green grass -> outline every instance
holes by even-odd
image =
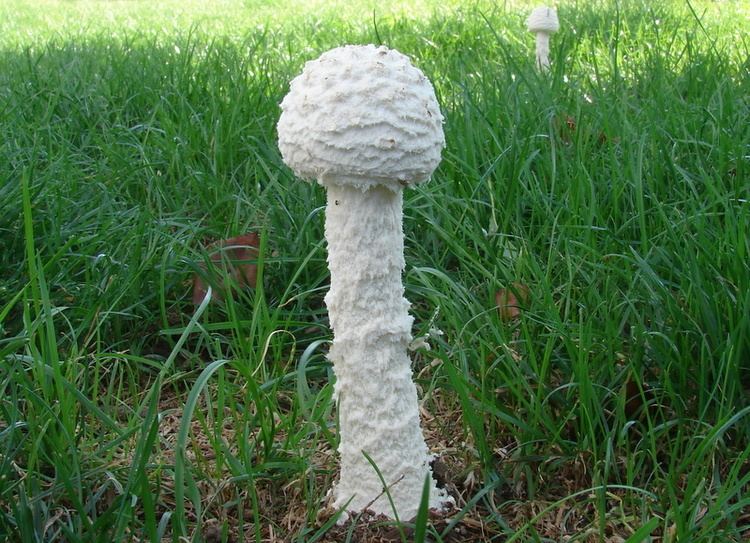
[[[750,68],[750,12],[743,2],[562,2],[561,32],[552,39],[553,70],[546,78],[533,69],[533,39],[523,28],[527,3],[337,2],[171,2],[118,1],[0,2],[0,538],[24,541],[103,541],[201,539],[215,519],[223,539],[257,541],[356,540],[358,528],[336,529],[318,511],[335,475],[336,420],[325,345],[330,336],[323,299],[327,286],[321,188],[298,182],[282,164],[274,139],[280,100],[305,61],[340,43],[383,43],[409,54],[433,81],[444,113],[447,149],[432,182],[406,196],[407,269],[403,278],[416,320],[414,336],[443,331],[413,357],[430,443],[442,456],[462,513],[448,523],[417,517],[414,534],[432,541],[562,541],[744,541],[750,538]],[[253,230],[262,234],[258,287],[229,297],[225,304],[192,306],[190,279],[205,260],[204,243]],[[530,286],[531,299],[520,320],[504,324],[494,306],[494,292],[516,281]],[[473,536],[471,520],[482,522],[485,536]]]

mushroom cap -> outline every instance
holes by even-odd
[[[534,32],[556,33],[559,29],[559,22],[555,8],[541,6],[534,9],[530,14],[526,22],[528,31]]]
[[[445,142],[442,126],[443,118],[431,83],[402,53],[383,47],[350,45],[332,49],[315,60],[306,63],[302,73],[291,82],[289,92],[281,103],[282,112],[277,126],[280,152],[285,163],[301,178],[316,179],[322,184],[352,185],[365,189],[375,185],[384,185],[394,190],[428,180],[439,163]]]

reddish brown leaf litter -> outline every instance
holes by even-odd
[[[329,530],[321,541],[325,543],[338,543],[349,540],[360,543],[397,543],[414,540],[414,533],[413,522],[398,526],[393,520],[380,516],[373,515],[365,511],[354,520],[333,527]],[[476,543],[488,541],[489,533],[485,531],[484,523],[480,519],[467,516],[454,523],[451,529],[442,540],[446,543]],[[443,513],[432,511],[429,516],[429,525],[439,533],[443,532],[453,520],[455,512]]]
[[[564,114],[561,116],[555,116],[553,119],[554,128],[559,135],[560,141],[565,145],[571,145],[573,137],[576,130],[577,124],[576,118],[568,114]]]
[[[495,300],[501,321],[508,322],[516,319],[521,316],[521,310],[528,305],[530,298],[530,290],[528,286],[518,282],[514,282],[509,287],[498,290],[495,295]]]
[[[628,419],[645,419],[647,410],[651,412],[651,416],[656,416],[658,410],[655,401],[655,393],[646,382],[639,383],[640,381],[631,376],[625,383],[623,387],[624,402],[624,411]]]
[[[575,118],[569,115],[568,114],[565,118],[565,123],[567,127],[571,132],[575,131],[577,124]]]
[[[595,141],[601,148],[607,144],[616,145],[620,144],[620,138],[616,136],[610,138],[604,130],[599,130],[595,127],[584,121],[579,128],[577,117],[564,113],[560,116],[555,116],[553,120],[553,125],[561,143],[566,146],[570,146],[579,132],[578,139],[585,141]]]
[[[209,254],[210,266],[206,267],[205,264],[201,264],[202,272],[194,274],[193,285],[193,303],[197,306],[202,302],[207,292],[208,284],[213,288],[213,299],[222,300],[227,289],[234,285],[241,288],[246,287],[254,288],[257,280],[257,267],[254,261],[258,258],[259,237],[257,233],[252,232],[239,236],[214,242],[207,246],[206,250]]]

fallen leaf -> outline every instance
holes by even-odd
[[[498,290],[495,295],[496,304],[498,308],[500,318],[504,323],[521,317],[521,308],[527,306],[530,299],[530,290],[528,286],[514,281],[509,287]]]
[[[561,117],[555,116],[553,121],[555,129],[559,135],[560,139],[563,144],[568,145],[572,143],[572,137],[577,127],[577,123],[576,118],[568,114],[563,114]]]
[[[618,145],[621,141],[619,137],[616,136],[610,139],[605,132],[601,131],[598,136],[597,143],[602,146],[608,143],[612,143],[614,145]]]
[[[565,119],[565,122],[568,128],[571,132],[575,130],[577,125],[576,122],[575,118],[569,115],[567,115]]]
[[[213,288],[213,299],[222,300],[225,292],[233,283],[240,287],[247,287],[254,288],[257,280],[257,268],[254,262],[258,255],[259,238],[256,232],[246,234],[209,244],[205,249],[210,252],[211,267],[207,269],[205,265],[201,265],[203,272],[195,274],[193,280],[193,302],[196,306],[201,303],[207,292],[208,284]],[[224,279],[229,277],[230,281]]]
[[[654,393],[647,383],[643,382],[640,386],[638,382],[631,376],[623,386],[623,393],[625,401],[624,408],[625,415],[630,419],[642,418],[645,414],[645,411],[650,408],[654,409],[652,403],[654,399]]]

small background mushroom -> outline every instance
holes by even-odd
[[[555,8],[551,7],[542,6],[534,9],[529,16],[526,22],[528,30],[536,35],[536,63],[540,70],[547,71],[550,65],[549,56],[549,41],[551,35],[559,30],[559,22]]]

